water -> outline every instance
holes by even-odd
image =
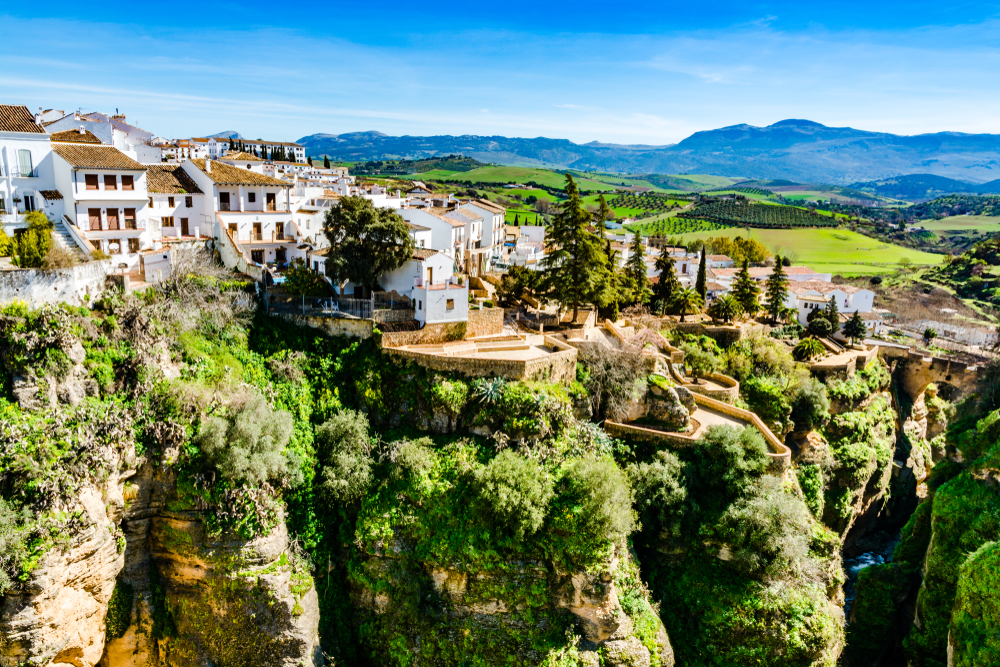
[[[873,565],[891,562],[892,553],[899,540],[899,532],[892,535],[882,532],[872,538],[872,545],[870,550],[864,552],[853,558],[844,560],[843,565],[846,578],[844,589],[845,603],[844,607],[845,617],[849,619],[852,604],[856,596],[856,586],[859,574],[862,570]]]

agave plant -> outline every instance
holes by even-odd
[[[484,404],[493,405],[499,401],[503,394],[503,390],[507,383],[504,378],[484,378],[476,380],[473,384],[474,397]]]

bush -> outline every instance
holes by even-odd
[[[215,467],[223,477],[235,482],[242,482],[254,485],[269,481],[281,480],[290,481],[298,465],[290,465],[285,449],[291,435],[293,423],[292,415],[286,411],[273,409],[262,395],[254,393],[230,406],[228,417],[214,416],[209,418],[193,441],[200,449],[208,463]]]
[[[536,461],[526,458],[508,449],[498,454],[490,463],[475,472],[475,482],[483,513],[489,521],[502,527],[517,539],[532,535],[540,529],[544,522],[547,506],[553,495],[552,482]]]
[[[658,451],[652,461],[629,465],[627,470],[635,495],[637,509],[646,527],[656,526],[674,532],[678,531],[680,521],[683,516],[687,493],[683,472],[683,465],[677,455],[665,450]]]
[[[821,316],[817,316],[809,322],[807,329],[810,334],[816,337],[825,337],[830,335],[833,330],[831,322],[825,317]],[[821,311],[813,311],[816,312],[823,312]]]
[[[41,211],[33,211],[25,214],[25,219],[28,223],[27,229],[14,241],[14,263],[21,268],[41,268],[53,244],[52,239],[53,224]]]
[[[784,431],[791,412],[791,406],[786,398],[782,381],[777,378],[762,376],[751,376],[741,383],[740,392],[748,407],[773,429],[778,432]]]
[[[695,379],[717,371],[720,365],[718,358],[710,352],[703,349],[699,346],[695,344],[685,343],[681,347],[685,355],[684,360],[685,366]]]
[[[766,471],[770,463],[763,437],[757,429],[748,426],[743,428],[727,425],[716,425],[710,427],[694,447],[700,486],[719,491],[717,501],[727,504],[750,493],[756,482]]]
[[[434,468],[437,456],[431,447],[434,441],[426,437],[415,441],[406,439],[395,442],[390,445],[390,450],[399,472],[419,476],[426,475]]]
[[[815,464],[803,465],[798,469],[797,474],[799,484],[802,489],[806,505],[817,519],[821,519],[824,507],[824,496],[823,492],[824,480],[822,469],[819,465]]]
[[[825,386],[819,381],[811,377],[804,380],[798,384],[792,394],[791,401],[791,418],[794,423],[796,431],[808,431],[823,425],[829,417],[828,413],[830,405]]]
[[[31,516],[30,511],[26,509],[20,510],[0,496],[0,599],[12,588],[15,581],[21,573],[23,566],[29,555],[28,541],[29,533],[27,526],[30,522]]]
[[[752,576],[771,579],[788,577],[799,573],[807,560],[811,530],[809,512],[801,500],[784,490],[782,480],[773,476],[765,476],[753,489],[752,493],[735,501],[724,513],[717,527],[716,536],[730,548],[732,566]]]
[[[330,291],[327,284],[320,275],[310,269],[304,264],[296,262],[286,272],[283,287],[288,294],[299,296],[311,296],[316,297],[329,295]]]
[[[49,250],[42,263],[42,268],[49,270],[71,268],[79,263],[79,256],[74,252],[62,246],[53,245]]]
[[[591,533],[616,541],[628,536],[634,530],[636,517],[632,508],[633,496],[628,480],[623,472],[612,460],[587,457],[579,460],[570,467],[565,478],[570,493],[576,497],[581,507],[580,516],[585,529]]]
[[[336,502],[348,503],[360,499],[373,479],[371,452],[372,448],[368,421],[364,414],[350,410],[346,410],[333,416],[316,430],[315,441],[321,473],[321,490]]]
[[[969,556],[961,566],[957,587],[956,601],[951,624],[951,632],[955,644],[954,661],[948,661],[956,667],[983,667],[1000,664],[1000,598],[997,593],[1000,582],[1000,542],[987,542]]]

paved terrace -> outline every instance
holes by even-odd
[[[546,345],[543,335],[529,335],[511,340],[469,340],[436,344],[419,344],[402,346],[394,349],[424,354],[447,357],[474,359],[518,360],[523,361],[542,358],[558,350]]]

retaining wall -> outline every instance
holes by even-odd
[[[391,332],[382,333],[381,344],[382,348],[390,348],[421,344],[432,344],[463,340],[466,336],[467,322],[454,322],[452,323],[443,323],[427,324],[421,329],[413,331]]]
[[[415,321],[415,309],[376,309],[372,311],[373,318],[376,322],[389,323]]]
[[[374,321],[365,319],[309,316],[287,313],[274,313],[276,315],[301,326],[307,326],[317,329],[330,336],[348,336],[363,339],[373,337]]]
[[[65,269],[48,270],[34,269],[17,269],[0,272],[0,303],[6,304],[19,300],[35,306],[45,303],[66,303],[74,305],[84,305],[100,296],[106,288],[107,275],[111,272],[111,260],[89,262]]]
[[[501,334],[503,330],[504,316],[504,308],[481,308],[478,310],[469,310],[466,337],[471,338],[486,336],[492,336]]]
[[[718,373],[712,373],[702,377],[717,384],[722,388],[716,389],[710,388],[703,384],[699,384],[683,383],[682,386],[694,393],[709,397],[730,404],[734,404],[739,394],[739,383],[734,379]]]

